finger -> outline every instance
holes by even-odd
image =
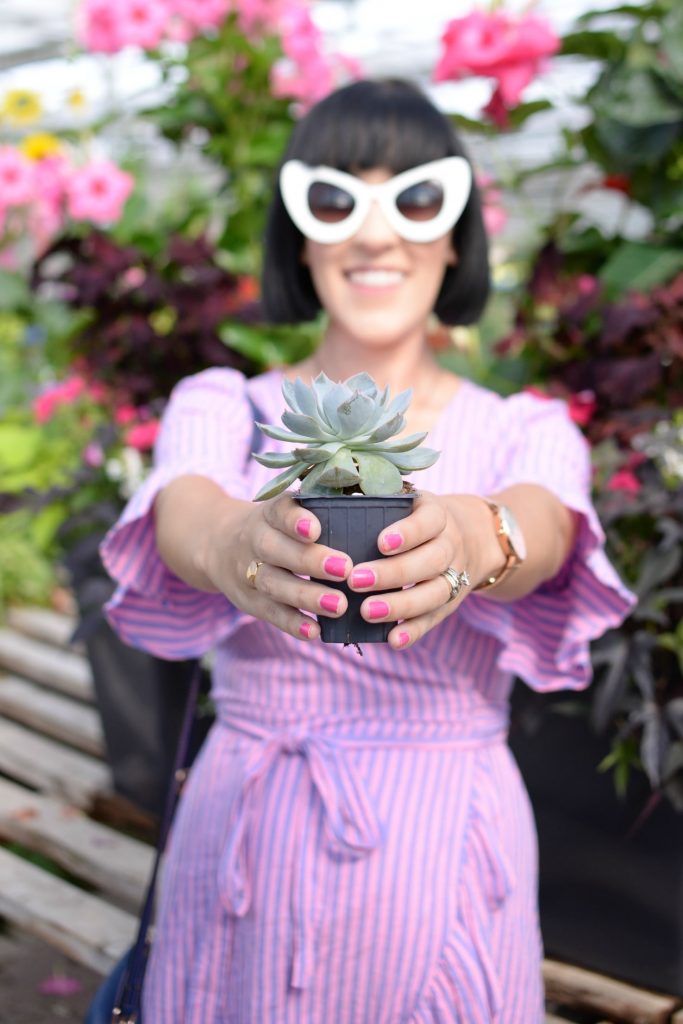
[[[445,529],[447,517],[445,508],[431,494],[415,498],[413,510],[409,516],[385,528],[378,537],[378,548],[384,555],[392,555],[412,549],[439,535]]]
[[[377,622],[415,619],[443,608],[449,601],[451,590],[450,584],[441,576],[397,592],[368,597],[361,606],[361,615],[368,621]]]
[[[285,494],[268,502],[264,503],[264,518],[271,527],[299,541],[311,543],[318,540],[321,530],[320,523],[313,513],[306,511],[290,494]]]
[[[259,561],[288,570],[299,575],[309,576],[319,579],[333,579],[338,581],[346,578],[352,566],[351,560],[347,554],[332,548],[314,543],[308,544],[291,538],[279,530],[272,527],[264,521],[255,531],[253,542],[254,557]]]
[[[315,582],[302,579],[288,571],[272,565],[262,564],[258,569],[254,578],[254,588],[274,602],[316,614],[337,617],[341,615],[347,610],[348,604],[346,597],[341,591],[323,586]]]
[[[399,590],[403,587],[433,579],[450,566],[463,567],[464,555],[461,549],[455,545],[452,539],[444,532],[431,541],[392,558],[354,565],[347,582],[353,591],[371,590]]]
[[[456,610],[467,596],[461,592],[455,599],[432,611],[414,618],[400,622],[390,632],[388,636],[388,642],[393,649],[402,650],[410,648],[427,633]]]

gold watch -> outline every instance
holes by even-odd
[[[496,534],[506,561],[501,570],[494,575],[488,577],[472,589],[478,591],[486,589],[498,584],[511,572],[524,562],[527,552],[524,536],[518,523],[511,511],[506,505],[500,504],[489,498],[481,496],[481,500],[485,502],[493,514]]]

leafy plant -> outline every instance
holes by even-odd
[[[297,479],[302,479],[300,494],[321,495],[350,494],[357,490],[367,495],[390,495],[412,490],[411,486],[402,480],[401,474],[427,468],[435,462],[439,453],[431,449],[417,449],[427,435],[425,431],[391,441],[405,427],[404,415],[413,393],[408,389],[389,402],[389,388],[380,390],[369,373],[359,373],[337,384],[321,372],[309,387],[300,379],[283,382],[283,393],[289,409],[281,416],[286,429],[257,424],[267,437],[293,444],[306,443],[289,453],[255,453],[253,458],[269,468],[287,468],[256,494],[256,501],[274,497]]]

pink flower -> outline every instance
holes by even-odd
[[[97,52],[114,53],[121,49],[124,44],[120,32],[120,21],[115,4],[110,0],[83,0],[78,16],[77,35],[81,43],[89,50]]]
[[[134,426],[125,434],[124,441],[125,444],[140,451],[145,451],[151,449],[155,442],[159,429],[160,424],[158,420],[151,420]]]
[[[30,160],[17,150],[9,146],[1,146],[0,151],[0,208],[23,205],[32,201],[35,193],[35,179],[34,166]]]
[[[134,180],[131,175],[120,170],[113,162],[106,160],[94,161],[82,168],[73,172],[68,184],[67,193],[68,209],[71,216],[78,220],[89,220],[99,225],[111,224],[119,220],[124,205],[133,188]]]
[[[482,196],[483,206],[482,210],[485,226],[490,236],[500,232],[508,221],[508,214],[500,203],[502,194],[500,190],[494,187],[494,180],[489,174],[478,174],[476,180]]]
[[[504,107],[509,108],[519,103],[522,91],[540,71],[544,59],[557,52],[560,41],[546,22],[531,14],[520,17],[514,17],[502,11],[488,12],[477,10],[464,17],[447,22],[442,38],[444,49],[433,74],[435,82],[475,75],[494,78],[497,84],[496,92]]]
[[[52,417],[58,405],[72,404],[86,389],[86,382],[80,375],[74,375],[61,382],[54,384],[37,396],[33,403],[33,411],[34,417],[38,423],[47,423]]]
[[[181,17],[191,26],[199,30],[210,28],[218,28],[224,21],[230,9],[230,0],[174,0],[173,7],[174,14]]]
[[[588,425],[594,415],[597,405],[595,393],[590,390],[584,390],[570,396],[568,403],[569,414],[572,421],[581,427]]]
[[[642,486],[640,482],[631,469],[625,468],[614,473],[611,478],[607,481],[606,488],[611,491],[619,491],[634,495],[638,494]]]
[[[137,416],[137,411],[133,405],[121,405],[114,411],[114,420],[119,425],[127,425],[135,420]]]
[[[104,462],[104,452],[100,444],[92,442],[87,445],[83,452],[83,460],[85,464],[91,467],[96,468],[100,467]]]
[[[161,0],[116,0],[116,4],[111,6],[116,9],[118,24],[117,29],[122,45],[138,46],[144,49],[153,49],[157,47],[162,39],[169,16],[167,5]]]

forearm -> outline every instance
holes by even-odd
[[[482,596],[505,603],[530,593],[544,581],[552,578],[558,573],[572,549],[576,532],[576,515],[553,494],[542,486],[531,484],[517,484],[490,496],[510,508],[521,528],[527,545],[527,555],[523,564],[507,575],[501,583],[481,591]],[[481,499],[471,495],[456,495],[445,499],[450,503],[467,539],[467,546],[473,583],[498,575],[505,561],[495,530],[494,520],[491,511]]]
[[[217,593],[218,589],[212,581],[208,568],[211,563],[209,556],[211,545],[216,543],[216,537],[236,537],[246,510],[250,509],[251,503],[230,497],[213,480],[197,475],[186,475],[176,479],[162,489],[156,499],[154,507],[156,538],[160,556],[171,571],[185,582],[199,590]]]

